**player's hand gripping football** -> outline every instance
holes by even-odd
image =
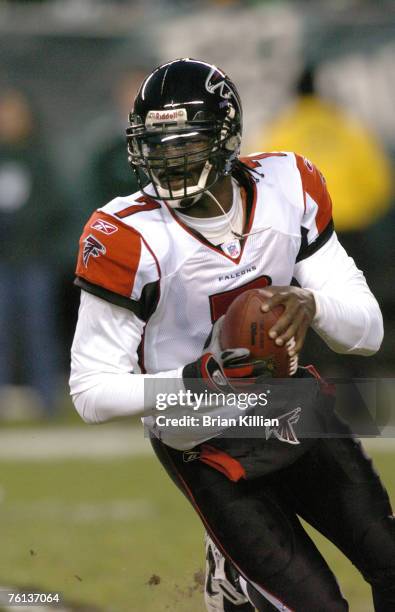
[[[250,351],[245,348],[235,348],[223,350],[219,339],[224,316],[215,322],[204,346],[204,351],[200,358],[194,362],[186,365],[183,369],[183,377],[185,386],[194,390],[203,388],[216,391],[231,392],[241,387],[245,389],[246,385],[256,384],[264,377],[271,377],[272,373],[268,370],[266,362],[250,358]]]
[[[228,379],[232,379],[233,386],[244,386],[244,384],[253,384],[258,382],[262,378],[272,377],[272,373],[267,366],[267,362],[262,360],[251,358],[249,349],[243,347],[223,350],[220,341],[221,328],[225,318],[225,314],[214,323],[211,332],[205,344],[205,349],[213,353],[221,364],[225,375]]]
[[[283,346],[293,337],[295,340],[295,344],[289,351],[289,355],[293,356],[298,354],[303,346],[307,331],[312,322],[316,312],[316,306],[314,296],[312,292],[308,290],[292,286],[276,287],[266,287],[262,292],[268,295],[267,299],[261,308],[263,312],[267,312],[277,305],[284,305],[284,311],[275,324],[269,331],[269,336],[274,339],[275,343],[279,346]]]

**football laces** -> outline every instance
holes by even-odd
[[[291,376],[295,374],[297,370],[298,366],[298,354],[292,355],[291,357],[290,352],[290,351],[294,349],[296,343],[294,337],[292,337],[287,341],[286,346],[286,348],[288,353],[289,359],[289,375]]]

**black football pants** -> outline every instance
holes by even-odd
[[[330,540],[352,561],[372,588],[375,612],[395,612],[395,522],[387,494],[369,459],[358,442],[351,438],[319,439],[312,448],[292,465],[273,474],[252,480],[231,481],[221,473],[197,460],[185,462],[181,451],[174,450],[156,439],[151,442],[159,459],[173,480],[191,502],[217,546],[246,580],[255,587],[254,604],[260,612],[276,610],[303,612],[343,612],[350,608],[341,593],[335,577],[317,548],[300,523],[298,516],[306,520]]]

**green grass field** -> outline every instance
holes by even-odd
[[[204,612],[201,590],[203,563],[203,529],[193,511],[152,456],[102,461],[77,459],[33,462],[1,460],[0,465],[0,585],[32,586],[37,590],[60,591],[71,607],[83,611],[132,612]],[[368,612],[372,610],[368,588],[347,560],[321,537],[317,536],[318,544],[337,576],[353,612]],[[375,453],[376,464],[394,499],[393,465],[395,457],[392,453]]]

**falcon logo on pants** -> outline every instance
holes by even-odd
[[[291,444],[300,444],[293,427],[299,420],[301,411],[301,407],[298,407],[293,410],[277,417],[279,424],[274,427],[266,427],[265,436],[267,440],[272,437],[276,437],[279,441]]]

